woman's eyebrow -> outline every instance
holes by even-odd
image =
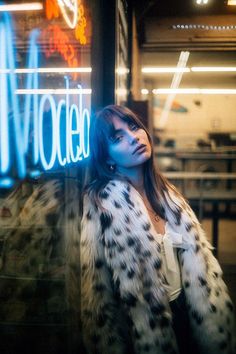
[[[124,129],[120,128],[118,129],[114,129],[113,131],[113,135],[120,133],[124,131]]]

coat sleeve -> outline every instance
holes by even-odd
[[[88,196],[84,197],[84,209],[82,221],[81,243],[80,252],[81,276],[81,310],[82,334],[85,347],[88,353],[100,353],[104,354],[109,353],[117,354],[124,353],[124,343],[119,328],[119,323],[117,307],[117,302],[113,292],[111,274],[105,260],[100,221],[99,211],[91,202]]]
[[[182,266],[182,280],[188,305],[191,327],[198,344],[200,352],[209,354],[220,353],[224,353],[231,354],[235,353],[235,320],[234,307],[232,302],[226,285],[223,279],[223,275],[221,267],[218,261],[214,256],[212,252],[213,247],[209,243],[203,230],[195,214],[188,204],[182,201],[182,208],[177,209],[176,214],[176,227],[179,227],[180,233],[182,228],[182,233],[185,237],[190,239],[191,247],[180,254],[180,258]],[[178,226],[178,220],[181,221]]]

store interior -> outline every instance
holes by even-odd
[[[236,79],[236,29],[235,24],[236,6],[231,6],[229,1],[197,1],[169,0],[164,2],[149,1],[145,6],[138,0],[136,7],[136,17],[137,31],[134,35],[138,43],[138,50],[134,52],[133,60],[139,73],[133,83],[133,92],[136,99],[146,101],[152,117],[150,124],[153,130],[157,164],[161,169],[185,194],[190,201],[202,223],[210,241],[217,247],[216,254],[225,271],[225,275],[236,301],[236,288],[235,275],[236,271],[235,212],[236,133],[235,107]],[[137,88],[141,87],[141,93]]]

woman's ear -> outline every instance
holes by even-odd
[[[109,157],[106,161],[107,164],[110,170],[110,171],[114,172],[115,170],[115,164],[114,160],[113,160],[110,158]]]
[[[106,163],[109,165],[115,165],[115,163],[113,159],[109,158],[106,160]]]

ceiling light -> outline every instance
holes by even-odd
[[[187,73],[191,71],[194,72],[236,72],[236,67],[216,67],[212,66],[214,67],[190,67],[192,68],[187,67],[183,68],[171,67],[167,68],[159,67],[146,67],[142,68],[142,73],[146,74],[161,73]]]
[[[231,94],[236,94],[236,89],[209,89],[191,88],[185,88],[179,89],[181,88],[176,89],[166,88],[160,88],[158,89],[153,89],[152,92],[154,94],[168,94],[172,93],[177,94]]]
[[[191,71],[196,72],[234,72],[236,71],[236,67],[191,67]]]
[[[36,2],[32,3],[28,3],[18,4],[0,5],[0,12],[4,12],[9,11],[7,12],[20,11],[29,11],[42,10],[43,8],[43,7],[42,3]]]
[[[208,0],[196,0],[196,2],[198,5],[202,5],[203,4],[204,5],[208,3]]]
[[[172,28],[175,29],[186,29],[184,30],[192,29],[207,30],[215,30],[219,31],[224,30],[235,30],[236,28],[236,26],[234,25],[227,25],[219,26],[215,25],[193,24],[184,24],[182,25],[172,25]]]
[[[190,72],[190,69],[185,67],[152,67],[143,67],[142,70],[143,73],[177,73]]]
[[[236,0],[228,0],[227,5],[230,6],[236,6]]]
[[[149,90],[147,89],[141,89],[141,94],[145,95],[149,94]]]

